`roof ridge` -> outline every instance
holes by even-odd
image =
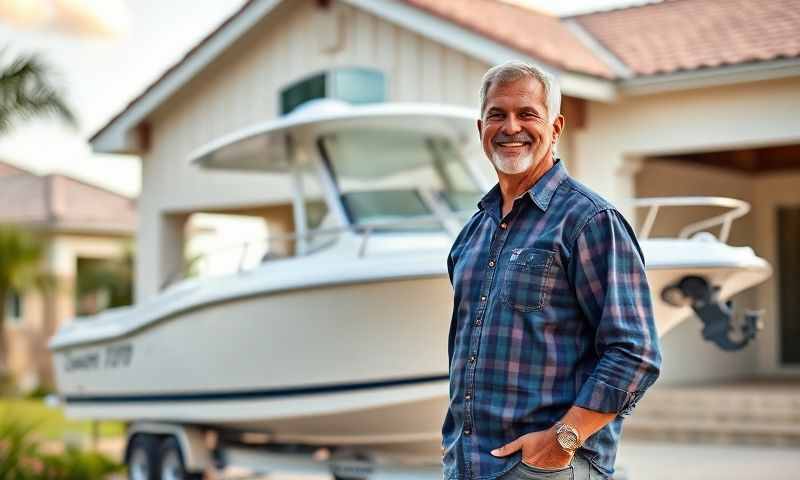
[[[627,79],[633,77],[633,71],[623,60],[611,51],[609,47],[597,37],[591,34],[577,19],[571,18],[566,18],[561,21],[576,37],[580,41],[611,69],[616,76],[623,79]]]
[[[673,3],[682,0],[636,0],[643,2],[624,6],[617,6],[604,9],[593,10],[581,13],[561,16],[560,18],[567,20],[578,19],[582,17],[604,14],[609,13],[613,13],[651,7],[655,5],[666,3]]]
[[[493,0],[497,3],[501,3],[515,8],[517,8],[527,12],[539,14],[550,17],[558,18],[558,16],[544,10],[538,8],[529,4],[518,3],[522,0]]]

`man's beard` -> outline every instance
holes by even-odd
[[[507,175],[512,175],[522,173],[528,170],[536,163],[534,157],[533,151],[529,151],[526,155],[520,155],[514,158],[509,158],[502,155],[495,151],[492,154],[492,162],[497,169]]]

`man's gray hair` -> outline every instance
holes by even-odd
[[[480,93],[481,117],[484,114],[488,90],[495,83],[503,84],[513,82],[525,77],[536,79],[543,86],[548,114],[548,121],[553,122],[560,112],[561,96],[560,85],[555,77],[537,66],[519,61],[509,61],[490,68],[483,77]]]

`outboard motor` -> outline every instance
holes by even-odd
[[[745,311],[744,323],[740,328],[740,339],[736,340],[730,337],[730,333],[734,330],[733,323],[733,306],[731,301],[723,302],[719,301],[719,287],[713,286],[704,278],[697,276],[686,276],[676,284],[665,288],[662,292],[662,299],[667,303],[674,306],[683,306],[688,304],[699,317],[704,325],[702,332],[703,338],[714,343],[722,349],[728,351],[740,350],[756,337],[758,331],[762,329],[761,311]]]

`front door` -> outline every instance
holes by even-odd
[[[779,281],[781,340],[781,363],[786,366],[800,366],[800,207],[778,208],[778,264],[776,268],[779,272]]]

